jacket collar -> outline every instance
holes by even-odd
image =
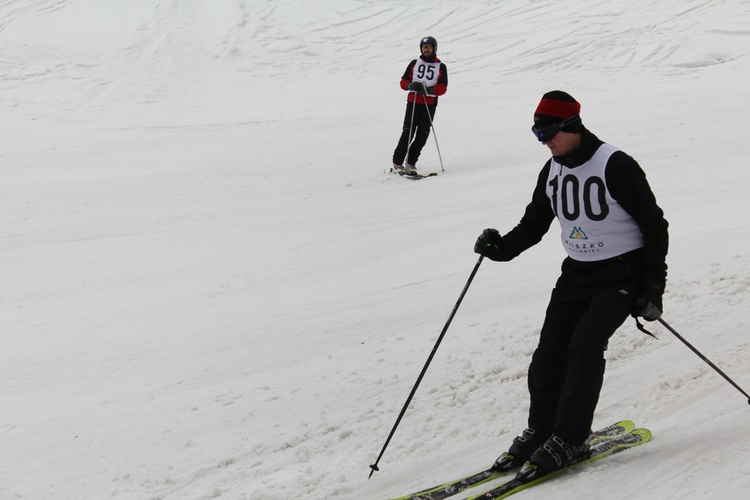
[[[594,154],[603,143],[600,139],[583,126],[581,146],[578,149],[567,155],[559,157],[557,156],[554,157],[555,161],[569,168],[575,168],[589,161]]]

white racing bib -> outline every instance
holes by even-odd
[[[589,161],[582,165],[574,168],[568,168],[552,159],[548,176],[546,193],[550,200],[561,227],[561,242],[571,258],[581,261],[596,261],[611,258],[644,246],[643,236],[637,224],[611,195],[606,184],[605,172],[608,160],[617,148],[605,143],[600,147]]]
[[[412,81],[421,82],[427,87],[434,87],[438,82],[440,70],[440,62],[427,62],[418,57],[412,71]]]

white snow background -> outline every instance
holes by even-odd
[[[544,241],[511,263],[483,262],[417,393],[371,480],[367,475],[476,262],[473,243],[484,227],[510,230],[521,217],[548,152],[531,134],[532,114],[543,92],[563,88],[581,101],[584,124],[640,161],[672,227],[664,318],[741,386],[750,390],[750,219],[750,3],[746,0],[581,1],[209,0],[2,0],[0,15],[0,499],[386,499],[487,467],[525,426],[528,403],[525,376],[551,290],[564,255],[556,221]],[[653,442],[520,493],[518,499],[744,499],[750,487],[750,410],[747,399],[659,324],[649,324],[659,341],[640,333],[629,320],[610,341],[607,377],[594,425],[630,418],[654,432]],[[387,174],[407,101],[398,80],[426,34],[435,36],[449,72],[449,91],[441,99],[434,122],[446,173],[418,182]],[[425,171],[441,169],[432,136],[418,165]]]

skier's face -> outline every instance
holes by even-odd
[[[574,133],[559,131],[553,138],[548,141],[543,141],[542,144],[548,147],[553,156],[559,157],[568,155],[578,149],[581,143],[581,133]]]
[[[421,45],[421,50],[422,56],[426,57],[424,58],[429,58],[433,56],[434,54],[434,49],[432,45],[428,44],[423,44],[425,45]]]

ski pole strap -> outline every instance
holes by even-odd
[[[638,317],[634,317],[638,330],[658,340],[658,338],[654,334],[647,330],[639,320]]]

